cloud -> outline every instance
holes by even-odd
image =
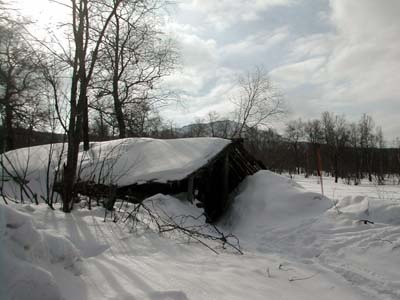
[[[177,23],[171,23],[168,30],[177,40],[181,58],[181,65],[175,73],[164,80],[164,84],[173,89],[180,91],[180,97],[186,108],[163,109],[163,115],[170,118],[174,118],[178,124],[190,123],[196,118],[202,117],[212,110],[216,111],[222,116],[227,116],[232,110],[229,98],[234,94],[237,76],[246,69],[254,66],[252,58],[256,56],[262,57],[265,51],[278,45],[289,38],[289,30],[285,27],[278,28],[270,32],[260,31],[231,43],[218,44],[216,40],[202,37],[205,32],[189,25],[181,26]]]
[[[361,42],[377,40],[381,39],[386,40],[387,36],[397,37],[400,30],[399,25],[400,21],[398,15],[400,8],[400,2],[396,0],[375,1],[375,0],[354,1],[338,0],[331,0],[330,4],[332,12],[330,19],[338,31],[339,35],[344,35],[349,40],[353,42]],[[375,35],[377,33],[380,35]]]
[[[271,8],[279,6],[286,6],[290,5],[295,1],[291,0],[238,0],[234,1],[228,0],[221,0],[217,1],[213,0],[192,0],[192,1],[181,4],[181,8],[185,10],[200,12],[206,17],[207,21],[215,26],[216,29],[221,30],[227,29],[234,24],[245,21],[246,22],[259,20],[261,18],[261,14]]]
[[[177,46],[180,56],[180,63],[177,70],[170,76],[163,81],[168,86],[173,89],[182,91],[185,94],[199,94],[205,85],[211,78],[210,72],[216,69],[218,64],[217,47],[217,42],[212,39],[207,39],[201,38],[193,27],[189,26],[179,26],[179,24],[174,23],[169,25],[168,32],[176,40]]]
[[[195,119],[200,118],[205,118],[208,112],[215,111],[222,117],[228,117],[234,108],[232,103],[228,101],[229,98],[232,94],[235,88],[234,83],[235,78],[232,74],[231,70],[220,69],[217,73],[221,73],[216,75],[216,81],[212,88],[202,95],[187,94],[183,96],[183,106],[169,107],[164,108],[161,112],[162,116],[168,119],[172,119],[179,125],[185,125],[194,122]]]
[[[180,91],[180,97],[182,105],[167,107],[161,109],[161,115],[168,119],[172,119],[179,125],[185,125],[193,122],[197,118],[203,118],[208,112],[213,110],[217,111],[222,115],[226,115],[227,106],[225,101],[232,90],[235,80],[236,71],[226,67],[221,62],[221,46],[213,39],[200,37],[202,32],[190,26],[179,26],[179,24],[169,24],[170,34],[173,34],[177,42],[181,57],[181,64],[177,71],[169,77],[165,78],[163,83],[172,89]]]
[[[393,125],[393,121],[398,117],[400,106],[399,102],[400,94],[400,51],[400,19],[398,15],[400,8],[400,1],[382,1],[368,0],[362,1],[330,0],[331,12],[327,18],[334,29],[330,32],[326,32],[300,37],[291,44],[291,51],[286,61],[280,66],[271,71],[271,76],[284,87],[286,92],[299,114],[308,115],[314,114],[318,111],[329,110],[341,113],[347,113],[350,117],[357,118],[364,112],[371,114],[384,129],[389,139],[399,134],[399,125]],[[295,105],[297,100],[303,105]]]
[[[336,36],[332,33],[318,33],[305,36],[295,39],[292,43],[291,47],[291,51],[288,56],[288,61],[299,61],[303,59],[308,59],[314,57],[329,55],[333,48],[336,42]]]
[[[251,55],[257,52],[265,51],[274,46],[278,45],[289,37],[289,31],[287,27],[284,27],[273,30],[272,32],[268,31],[260,31],[253,34],[249,35],[243,39],[223,46],[220,50],[221,57],[228,55],[232,56],[241,55]]]
[[[256,65],[263,65],[271,70],[270,74],[272,78],[281,89],[294,115],[306,118],[319,116],[321,112],[328,110],[341,114],[347,114],[350,119],[357,120],[363,112],[371,114],[389,138],[399,135],[400,125],[394,124],[400,109],[400,50],[400,19],[397,15],[400,10],[400,1],[394,0],[378,1],[374,0],[354,1],[342,0],[318,1],[311,3],[286,0],[267,1],[245,0],[232,1],[192,0],[180,5],[183,16],[180,22],[173,25],[181,45],[183,66],[179,72],[169,79],[184,92],[184,97],[188,105],[185,113],[177,118],[191,122],[194,118],[203,116],[210,110],[217,110],[222,115],[227,112],[229,94],[233,92],[236,75],[250,69]]]
[[[276,80],[286,87],[294,88],[298,86],[318,79],[314,78],[314,76],[319,69],[325,62],[325,57],[317,57],[295,63],[289,64],[276,68],[270,72],[272,79]]]

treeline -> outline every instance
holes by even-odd
[[[319,164],[324,173],[334,177],[336,183],[340,178],[349,184],[359,184],[363,178],[378,184],[384,184],[386,179],[392,179],[400,184],[400,140],[395,140],[390,148],[384,138],[381,127],[376,126],[371,116],[363,114],[358,122],[348,122],[344,116],[336,115],[325,111],[320,118],[307,121],[297,120],[288,122],[283,136],[271,130],[256,132],[254,136],[248,136],[247,146],[251,152],[265,164],[268,168],[277,172],[284,172],[295,174],[318,175]]]
[[[281,173],[313,175],[318,175],[318,160],[322,161],[320,167],[324,173],[334,177],[336,182],[341,179],[350,184],[359,184],[363,178],[383,185],[388,178],[400,183],[400,140],[392,141],[390,145],[385,140],[381,127],[375,125],[373,118],[367,114],[363,114],[358,122],[350,122],[343,116],[328,112],[324,112],[319,119],[304,121],[300,119],[288,122],[283,134],[278,134],[274,129],[261,130],[256,127],[245,126],[240,135],[237,135],[239,123],[225,118],[221,118],[217,113],[212,112],[202,119],[196,119],[194,123],[180,128],[175,127],[172,122],[165,123],[159,118],[156,122],[148,123],[145,130],[138,136],[145,136],[159,138],[210,137],[233,138],[241,137],[245,139],[245,147],[269,169]]]

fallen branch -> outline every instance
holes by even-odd
[[[374,224],[374,222],[366,219],[361,219],[357,221],[360,223],[369,224]]]
[[[122,222],[126,224],[130,223],[131,227],[130,231],[133,231],[137,229],[139,225],[143,225],[162,234],[173,232],[183,235],[189,242],[193,240],[199,243],[218,255],[220,253],[206,241],[210,241],[219,243],[223,249],[231,248],[236,252],[240,254],[244,254],[240,248],[239,239],[234,235],[230,233],[226,234],[220,230],[217,226],[203,222],[205,224],[188,224],[190,220],[197,221],[205,215],[203,214],[197,216],[187,215],[171,216],[160,207],[156,205],[152,199],[148,199],[139,203],[125,206],[122,210],[123,204],[121,204],[118,210],[113,212],[114,216],[112,221],[117,222]],[[133,208],[129,211],[127,210],[133,206]],[[107,213],[105,217],[106,220]]]
[[[310,279],[316,276],[319,273],[315,273],[315,274],[305,277],[294,277],[287,279],[290,281],[288,282],[298,281]]]

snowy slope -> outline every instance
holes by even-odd
[[[83,180],[92,180],[96,182],[121,186],[149,181],[164,182],[182,179],[204,165],[229,144],[229,140],[217,138],[195,138],[162,140],[147,138],[129,138],[111,141],[90,143],[90,151],[79,151],[79,177]],[[7,170],[14,176],[16,175],[29,181],[30,188],[39,195],[46,195],[46,189],[47,170],[49,169],[49,183],[53,182],[55,172],[66,160],[66,150],[61,143],[20,149],[8,152],[1,158]],[[11,196],[19,199],[18,190],[9,180],[4,189]],[[49,167],[49,157],[51,162]]]
[[[96,207],[92,210],[78,209],[69,214],[50,210],[45,205],[31,206],[13,204],[9,206],[0,205],[0,231],[1,235],[0,260],[0,299],[10,299],[10,291],[30,291],[31,285],[47,287],[53,299],[95,299],[172,299],[176,300],[195,299],[336,299],[377,299],[392,300],[400,298],[400,255],[400,229],[397,217],[400,210],[400,202],[396,199],[381,199],[371,192],[371,196],[356,196],[357,190],[351,186],[351,194],[346,196],[344,185],[338,185],[342,190],[335,207],[330,199],[321,196],[317,185],[303,180],[306,189],[292,180],[267,171],[261,171],[246,179],[241,185],[229,213],[220,225],[226,233],[233,231],[239,238],[244,255],[233,254],[218,248],[219,256],[196,242],[189,243],[177,235],[170,234],[162,236],[145,227],[138,231],[131,232],[131,225],[123,222],[114,223],[110,217],[104,223],[104,208]],[[149,199],[157,205],[151,208],[172,216],[191,215],[197,217],[190,222],[204,222],[199,209],[185,201],[169,196],[157,195]],[[47,299],[41,295],[28,296],[22,292],[17,299]],[[375,224],[365,224],[359,219],[368,219]],[[326,183],[326,190],[331,190],[330,183]]]
[[[331,180],[325,179],[325,190],[331,193],[334,189],[341,190],[334,201],[317,194],[320,189],[316,178],[306,179],[300,178],[301,183],[308,187],[307,191],[291,179],[266,171],[262,171],[250,177],[242,184],[240,193],[236,198],[229,217],[224,223],[226,230],[232,229],[241,240],[243,246],[252,251],[264,253],[279,253],[291,259],[319,269],[331,270],[347,281],[366,298],[379,299],[400,299],[400,272],[398,268],[400,261],[400,199],[378,197],[386,187],[380,187],[380,192],[373,192],[373,186],[368,187],[369,195],[362,195],[365,191],[365,187],[353,187],[340,184],[335,185]],[[391,194],[396,195],[394,185],[386,188]],[[364,219],[375,223],[365,224]],[[346,197],[346,186],[349,192]]]
[[[0,299],[36,299],[53,300],[62,299],[62,295],[53,275],[46,269],[49,264],[57,264],[58,266],[75,275],[81,275],[81,260],[78,251],[70,241],[55,233],[36,229],[29,215],[19,212],[0,203]],[[30,211],[29,206],[25,207]]]
[[[52,211],[41,205],[36,207],[24,206],[14,206],[33,216],[38,231],[49,230],[57,230],[59,235],[66,236],[76,247],[83,257],[82,274],[78,275],[72,273],[59,263],[40,264],[41,268],[47,272],[48,276],[64,298],[73,300],[90,299],[171,299],[175,300],[196,299],[295,299],[300,300],[313,299],[316,294],[324,294],[324,299],[365,299],[352,290],[351,286],[333,272],[321,270],[288,259],[277,254],[252,253],[248,252],[243,256],[225,253],[218,255],[195,243],[187,244],[175,239],[164,238],[150,231],[139,233],[129,233],[129,229],[120,224],[111,221],[103,222],[104,212],[102,208],[96,208],[92,211],[78,210],[66,215],[60,211]],[[186,203],[174,198],[158,195],[154,200],[161,201],[164,208],[169,207],[169,212],[175,211],[197,213]],[[47,299],[22,295],[18,300]],[[44,285],[44,280],[34,284]],[[1,294],[1,299],[8,299]]]
[[[239,187],[239,194],[234,201],[231,214],[232,222],[233,227],[246,232],[252,232],[261,226],[266,227],[270,227],[293,224],[297,224],[304,219],[315,217],[321,214],[333,205],[331,201],[317,193],[313,192],[307,192],[304,188],[288,178],[281,176],[269,171],[263,170],[253,175],[246,178]]]

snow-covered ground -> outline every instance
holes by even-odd
[[[235,299],[400,299],[400,200],[394,196],[383,198],[375,187],[336,185],[330,180],[325,179],[325,198],[320,195],[317,180],[299,177],[294,180],[266,171],[261,171],[245,180],[239,188],[238,194],[226,217],[218,225],[226,232],[232,232],[239,237],[244,256],[218,249],[219,255],[197,243],[186,244],[177,236],[164,237],[149,230],[131,232],[124,222],[114,223],[110,218],[104,223],[104,208],[96,207],[92,210],[78,209],[69,214],[50,210],[44,205],[0,205],[0,299]],[[199,209],[174,197],[158,195],[152,198],[166,213],[201,215]],[[387,194],[398,195],[400,186],[379,187]],[[361,220],[375,222],[365,224]],[[335,190],[335,197],[329,194]]]
[[[264,174],[258,173],[248,182],[243,184],[248,187],[240,196],[244,201],[238,201],[234,206],[240,215],[259,216],[254,219],[235,223],[239,238],[255,251],[266,253],[279,253],[293,260],[315,267],[332,271],[343,278],[366,299],[400,299],[400,271],[398,267],[400,263],[400,207],[399,186],[376,186],[365,183],[360,186],[349,186],[341,183],[335,184],[331,178],[324,178],[325,192],[326,196],[335,195],[334,200],[308,194],[321,192],[317,178],[306,178],[300,176],[294,181],[287,179],[286,186],[283,178],[271,173]],[[264,197],[269,200],[256,202],[254,206],[241,205],[247,199],[261,199],[262,197],[251,197],[258,192],[256,186],[266,186]],[[288,191],[298,189],[294,196]],[[374,222],[365,224],[364,220]],[[316,203],[310,203],[313,197]]]

